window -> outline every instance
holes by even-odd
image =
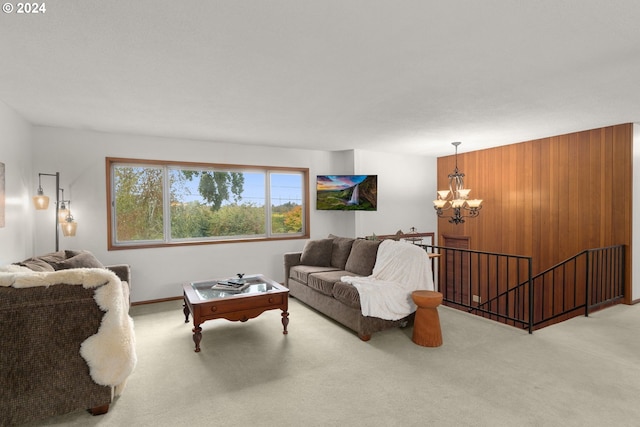
[[[226,242],[292,238],[309,238],[308,169],[176,162],[107,158],[107,170],[109,217],[109,249]]]

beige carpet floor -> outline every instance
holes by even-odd
[[[445,344],[435,349],[418,346],[411,341],[411,328],[390,330],[374,334],[370,342],[361,342],[355,334],[291,298],[289,334],[283,336],[279,311],[270,311],[245,323],[216,320],[203,324],[202,353],[194,353],[190,324],[185,324],[180,301],[132,307],[137,339],[138,363],[124,393],[104,416],[94,417],[82,411],[50,419],[32,425],[73,426],[640,426],[640,306],[621,305],[529,334],[523,331],[441,306],[439,310]]]

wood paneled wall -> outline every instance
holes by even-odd
[[[463,144],[459,147],[458,169],[465,174],[465,187],[472,189],[470,197],[484,199],[480,217],[467,219],[463,224],[455,225],[442,218],[438,220],[438,234],[469,236],[471,249],[528,256],[533,257],[533,273],[537,273],[586,249],[622,244],[626,244],[625,302],[630,304],[632,193],[632,151],[633,127],[631,123],[613,126],[465,153]],[[455,155],[438,158],[438,189],[448,189],[448,175],[455,168]]]

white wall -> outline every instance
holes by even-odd
[[[61,185],[65,192],[65,198],[72,200],[72,211],[79,225],[76,237],[60,237],[60,249],[86,249],[92,251],[104,264],[126,263],[132,267],[132,301],[146,301],[182,295],[181,285],[185,282],[232,275],[236,273],[262,273],[278,281],[284,281],[283,252],[302,250],[305,240],[246,243],[230,243],[162,248],[107,251],[107,235],[105,157],[192,161],[255,165],[306,167],[310,169],[311,199],[311,238],[320,238],[331,234],[354,237],[366,234],[375,227],[390,233],[400,228],[430,226],[422,217],[427,216],[420,207],[422,203],[416,191],[404,193],[407,181],[421,181],[425,175],[431,175],[425,184],[424,203],[429,203],[435,190],[435,158],[421,160],[411,157],[374,153],[358,152],[356,156],[367,161],[368,169],[356,173],[379,174],[379,189],[385,189],[379,200],[385,207],[377,212],[343,212],[315,210],[315,176],[319,174],[349,174],[354,172],[354,151],[328,152],[272,148],[234,144],[104,133],[45,127],[33,127],[34,172],[61,172]],[[35,253],[45,253],[54,250],[54,217],[52,211],[35,217],[36,229]],[[407,163],[416,166],[419,171],[414,179],[406,168]],[[431,163],[434,168],[431,173],[420,170],[419,166]],[[392,204],[385,201],[386,197],[393,197]],[[356,227],[356,219],[364,225]]]
[[[311,184],[310,196],[312,200],[312,208],[315,213],[317,219],[321,221],[335,224],[342,228],[343,232],[331,232],[335,235],[350,237],[357,237],[355,225],[356,212],[346,211],[333,211],[325,210],[321,211],[315,210],[316,191],[315,193],[316,175],[325,175],[329,174],[340,175],[345,175],[354,174],[354,150],[330,152],[330,157],[331,171],[320,171],[316,174],[311,174],[310,178]]]
[[[400,230],[407,233],[412,226],[421,232],[437,232],[437,219],[432,204],[437,185],[437,157],[410,156],[385,152],[375,152],[363,150],[350,150],[335,153],[332,162],[335,174],[359,174],[378,175],[378,202],[377,211],[316,211],[317,217],[345,225],[351,232],[353,237],[362,237],[374,234],[393,234]]]
[[[378,201],[377,212],[355,212],[356,221],[355,228],[357,236],[393,234],[400,230],[406,233],[414,226],[418,232],[437,232],[437,217],[434,210],[432,201],[436,192],[437,184],[437,157],[409,156],[405,155],[355,150],[355,174],[378,174]]]
[[[34,182],[31,170],[31,126],[4,103],[0,102],[0,162],[5,164],[5,226],[0,229],[0,265],[4,265],[21,260],[32,256],[33,240],[33,231],[32,227],[33,211],[30,200],[33,193],[32,187]]]

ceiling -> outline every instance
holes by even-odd
[[[33,124],[112,132],[273,146],[331,150],[360,149],[441,156],[453,153],[452,141],[462,141],[461,152],[627,122],[640,122],[640,3],[636,0],[544,0],[524,1],[502,0],[384,0],[181,0],[59,0],[47,2],[45,14],[0,13],[0,100]]]

